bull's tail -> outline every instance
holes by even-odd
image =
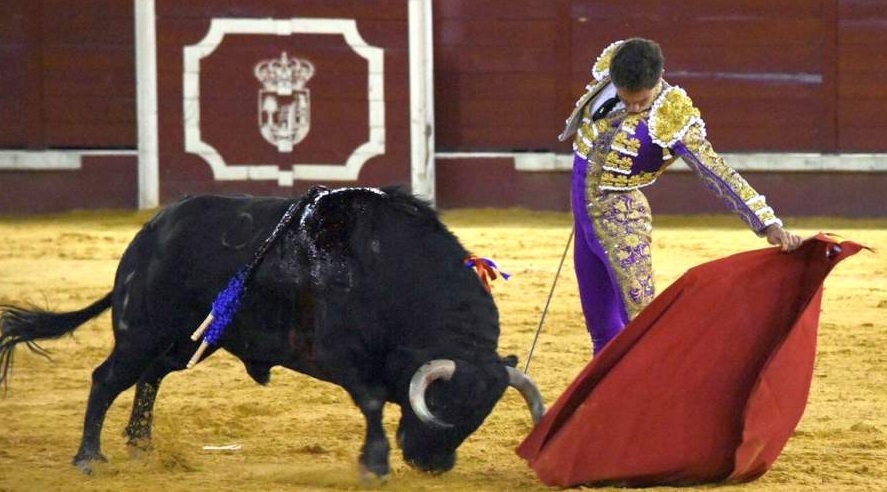
[[[7,378],[12,366],[14,351],[17,344],[23,343],[34,352],[47,357],[49,353],[35,342],[39,340],[58,338],[73,331],[82,324],[100,314],[111,306],[112,295],[110,291],[106,296],[81,310],[68,312],[57,313],[37,308],[27,309],[11,306],[0,306],[0,385],[4,386],[9,383]]]

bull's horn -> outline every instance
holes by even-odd
[[[447,428],[452,427],[452,425],[435,417],[429,410],[425,401],[425,393],[429,385],[435,380],[441,378],[445,380],[449,380],[455,372],[456,367],[454,361],[447,359],[436,359],[428,362],[419,367],[411,379],[409,393],[409,400],[413,410],[419,419],[423,422],[427,424],[442,428]]]
[[[509,385],[518,390],[526,402],[530,410],[534,424],[538,424],[545,412],[545,409],[541,394],[535,384],[530,377],[523,372],[510,366],[505,366],[509,376]]]

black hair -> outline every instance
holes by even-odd
[[[631,38],[621,44],[612,58],[609,71],[612,82],[617,87],[632,91],[651,89],[659,82],[663,70],[664,60],[660,47],[656,42],[641,38]]]

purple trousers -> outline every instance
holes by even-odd
[[[574,159],[571,199],[575,229],[574,262],[583,314],[592,340],[594,353],[598,353],[653,298],[654,292],[650,253],[651,221],[649,206],[643,194],[637,190],[622,192],[599,192],[594,183],[589,183],[588,161],[577,154]]]

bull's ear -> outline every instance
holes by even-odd
[[[519,360],[517,356],[513,354],[510,354],[510,355],[500,358],[501,363],[507,366],[515,368],[517,365]]]

